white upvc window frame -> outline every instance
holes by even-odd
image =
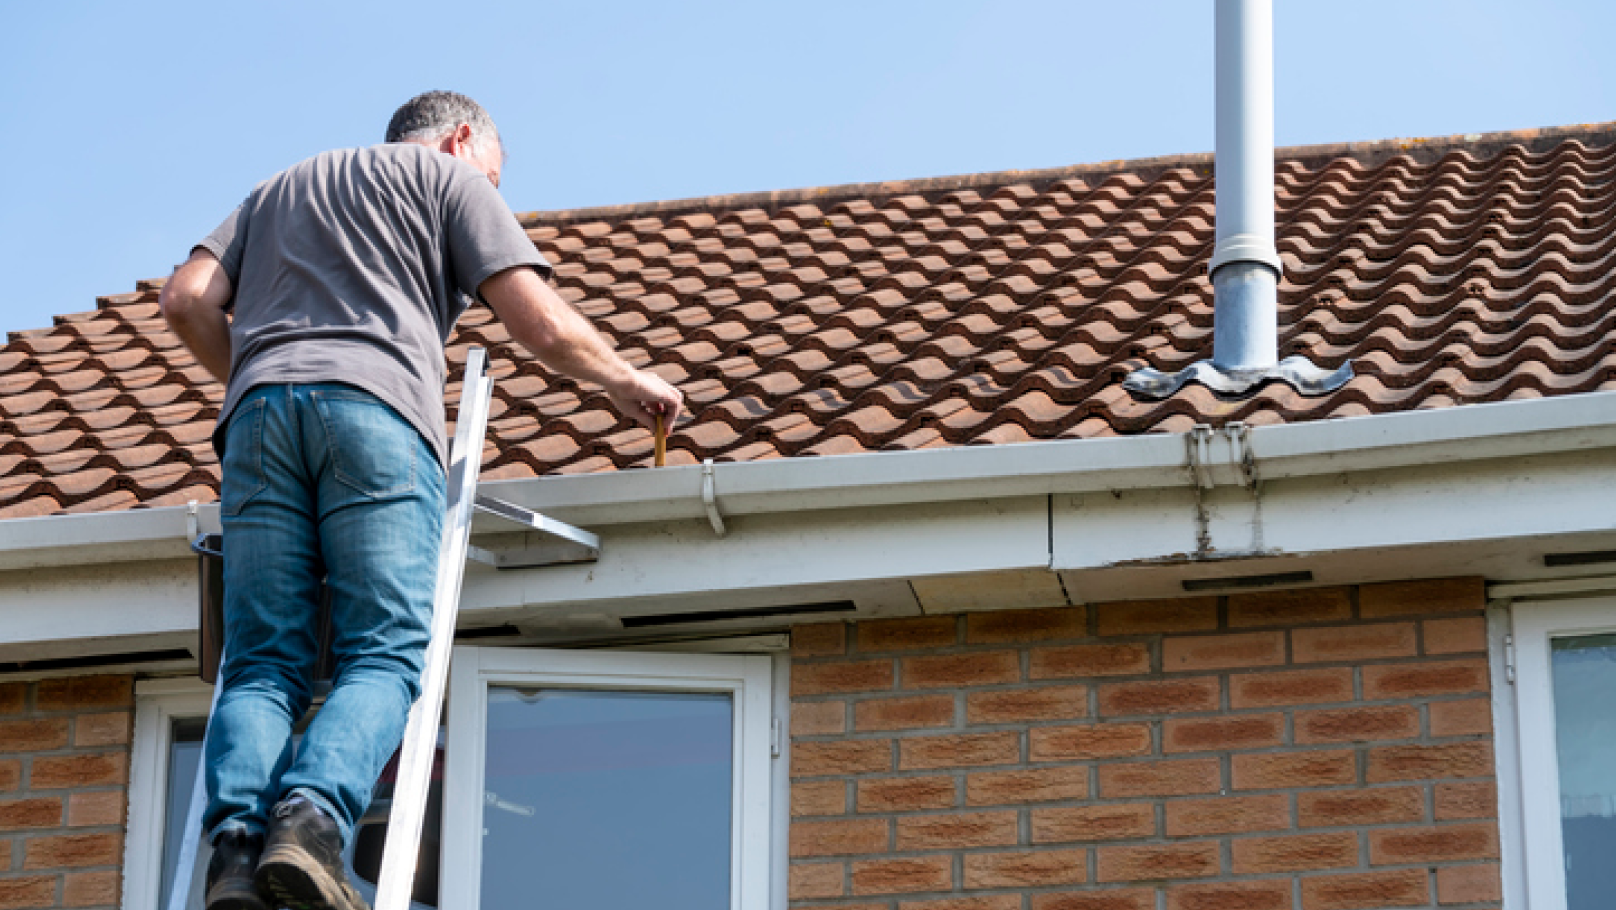
[[[1527,903],[1534,910],[1566,910],[1559,770],[1551,659],[1551,640],[1556,637],[1616,633],[1616,596],[1584,599],[1513,604],[1511,608],[1519,769],[1522,843],[1524,863],[1524,891]]]
[[[770,906],[774,830],[770,811],[773,769],[771,758],[773,661],[767,656],[527,649],[465,646],[454,649],[449,697],[439,910],[476,910],[480,899],[483,796],[486,755],[487,696],[490,685],[541,686],[574,689],[727,693],[732,696],[734,717],[730,889],[730,910]]]
[[[135,689],[135,714],[128,797],[128,828],[125,840],[122,910],[161,910],[161,884],[170,754],[175,720],[207,718],[211,705],[212,687],[195,678],[140,680]]]

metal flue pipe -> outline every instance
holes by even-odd
[[[1352,376],[1350,363],[1330,373],[1297,355],[1277,364],[1278,288],[1283,268],[1275,246],[1273,21],[1272,0],[1217,0],[1215,9],[1216,183],[1216,242],[1209,266],[1214,292],[1213,357],[1170,376],[1146,366],[1127,378],[1124,388],[1147,397],[1166,397],[1193,380],[1226,395],[1243,395],[1270,379],[1284,380],[1306,394],[1321,394],[1338,388]]]
[[[1214,290],[1214,364],[1225,370],[1267,369],[1277,362],[1277,286],[1282,267],[1275,245],[1274,191],[1273,44],[1272,0],[1218,0],[1215,15],[1216,65],[1216,153],[1215,157],[1216,243],[1210,266]]]

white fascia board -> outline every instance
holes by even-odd
[[[825,516],[839,509],[1090,492],[1185,488],[1194,482],[1189,469],[1185,434],[1154,435],[714,464],[712,470],[715,506],[725,516],[812,511]],[[1616,447],[1616,391],[1305,423],[1251,427],[1246,439],[1262,481]],[[479,491],[588,528],[707,517],[701,465],[665,468],[486,482]],[[184,506],[110,513],[0,520],[0,570],[185,556],[191,516]],[[1214,485],[1237,485],[1241,478],[1239,443],[1219,433],[1205,477]],[[473,529],[480,533],[512,529],[501,519],[481,514]],[[203,529],[218,528],[217,506],[201,506],[198,518]]]

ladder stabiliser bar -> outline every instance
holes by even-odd
[[[474,560],[501,569],[595,561],[599,557],[601,545],[598,535],[511,503],[484,495],[476,495],[475,505],[478,510],[498,517],[520,527],[522,531],[534,532],[541,536],[539,540],[520,547],[497,549],[468,546],[468,557]]]

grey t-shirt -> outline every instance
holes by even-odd
[[[213,443],[222,456],[223,430],[237,402],[253,386],[269,383],[341,382],[372,392],[411,423],[446,463],[443,347],[453,326],[483,281],[506,268],[529,265],[548,277],[550,269],[489,180],[472,165],[428,147],[404,143],[326,152],[301,162],[265,181],[200,245],[218,257],[234,288],[231,374]]]

